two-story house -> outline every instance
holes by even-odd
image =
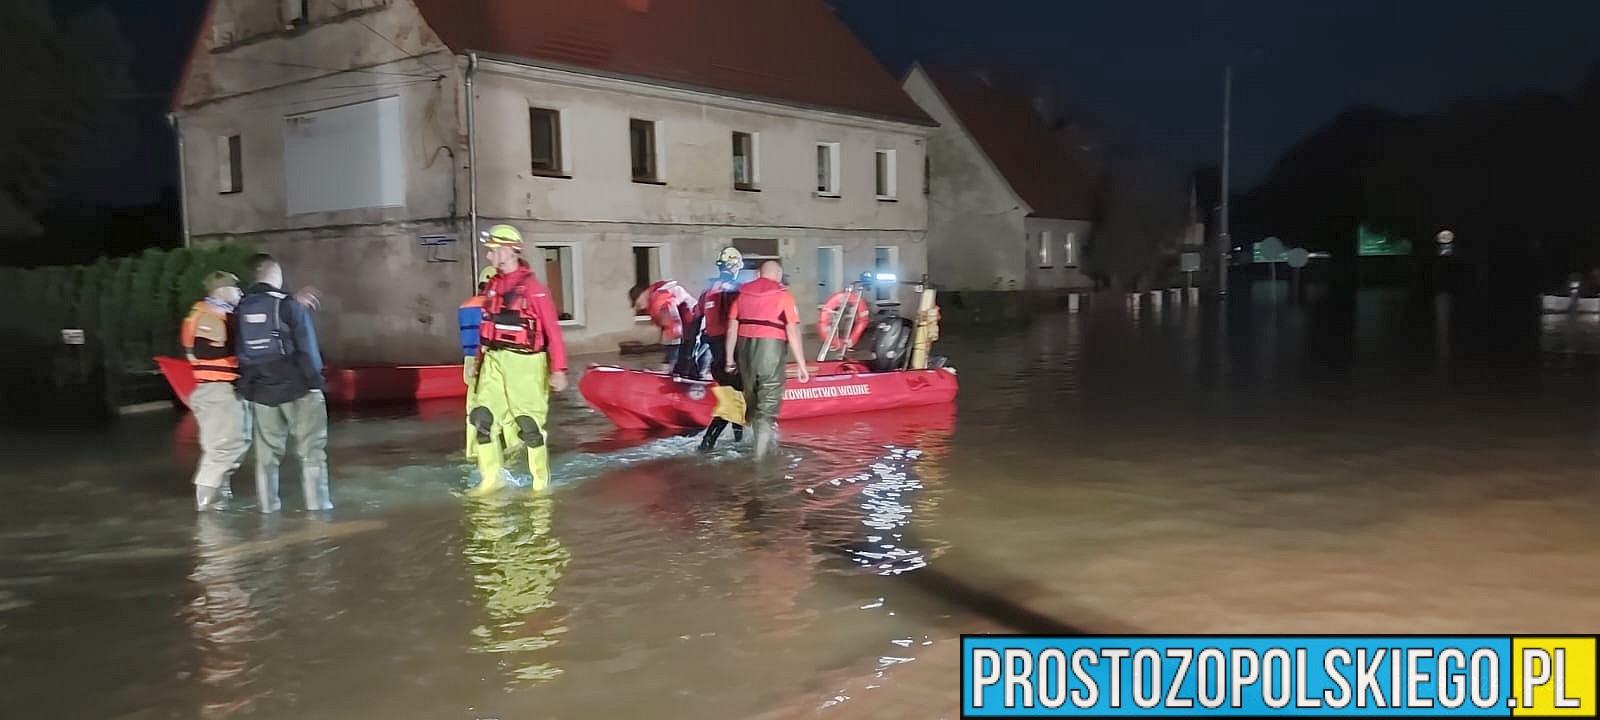
[[[915,63],[902,82],[907,93],[940,124],[928,141],[929,242],[930,272],[946,288],[958,291],[1021,291],[1052,293],[1065,289],[1093,287],[1084,269],[1085,249],[1093,228],[1095,177],[1085,164],[1066,152],[1039,114],[1030,95],[978,72],[931,71]]]
[[[859,273],[876,270],[915,278],[926,272],[927,199],[921,188],[925,139],[935,125],[822,0],[211,0],[181,86],[172,120],[180,138],[185,226],[194,243],[246,239],[284,259],[290,286],[314,285],[325,293],[319,328],[330,363],[449,361],[457,356],[454,308],[472,292],[474,272],[483,262],[474,235],[502,221],[522,230],[529,261],[557,297],[567,341],[575,352],[614,350],[622,340],[650,340],[654,331],[628,304],[628,289],[667,277],[701,288],[721,247],[734,244],[750,262],[782,258],[797,301],[812,308]],[[878,299],[892,303],[901,293],[887,287]]]

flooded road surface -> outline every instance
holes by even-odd
[[[618,437],[570,391],[555,412],[555,492],[540,499],[520,490],[486,502],[466,499],[460,410],[450,402],[402,416],[338,419],[331,433],[335,512],[256,515],[248,469],[235,479],[235,510],[199,518],[190,510],[194,423],[166,415],[126,419],[111,434],[1,437],[0,508],[0,697],[7,717],[162,718],[844,718],[956,717],[959,632],[1592,632],[1600,620],[1600,485],[1594,480],[1600,436],[1600,322],[1478,311],[1371,289],[1344,303],[1145,311],[1136,318],[1106,303],[1080,316],[1045,316],[1025,330],[948,332],[940,348],[961,371],[957,407],[785,424],[785,461],[759,474],[725,436],[721,452],[702,459],[690,437],[641,441]]]

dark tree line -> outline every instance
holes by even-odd
[[[1411,241],[1417,253],[1433,253],[1436,233],[1447,228],[1455,233],[1457,257],[1476,263],[1521,263],[1540,272],[1544,281],[1600,266],[1600,218],[1593,198],[1600,197],[1600,72],[1599,63],[1571,95],[1532,90],[1505,97],[1462,99],[1423,115],[1403,115],[1368,106],[1350,109],[1288,151],[1261,187],[1240,202],[1241,225],[1251,236],[1275,234],[1294,244],[1330,251],[1346,262],[1355,255],[1357,226]]]

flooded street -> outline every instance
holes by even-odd
[[[329,438],[335,512],[257,515],[248,465],[236,476],[234,510],[197,517],[188,480],[197,454],[193,420],[170,413],[125,418],[110,434],[1,436],[0,502],[0,703],[7,717],[134,718],[764,718],[956,718],[957,636],[962,632],[1583,633],[1600,625],[1600,482],[1600,321],[1512,312],[1495,316],[1395,290],[1363,290],[1352,301],[1270,306],[1235,296],[1229,310],[1176,307],[1130,315],[1107,298],[1082,315],[1045,315],[1023,330],[947,329],[935,352],[949,356],[962,381],[957,407],[785,423],[782,467],[759,474],[726,434],[716,455],[697,456],[694,438],[624,439],[569,390],[552,410],[555,490],[546,498],[515,490],[491,501],[467,500],[460,403],[429,404],[413,414],[335,419]],[[298,507],[297,483],[285,480],[285,508]]]

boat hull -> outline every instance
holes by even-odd
[[[953,403],[959,386],[955,371],[950,368],[872,372],[857,362],[824,362],[805,384],[791,379],[786,386],[778,419],[782,421]],[[658,372],[625,368],[612,365],[591,365],[578,384],[580,392],[588,403],[621,429],[650,431],[701,428],[710,423],[716,404],[713,382],[685,379]]]
[[[362,366],[346,368],[328,368],[324,370],[325,385],[324,393],[330,405],[351,408],[451,398],[465,398],[467,389],[462,376],[462,365],[385,366]],[[154,360],[177,398],[187,407],[196,383],[191,367],[185,359],[159,356]]]

